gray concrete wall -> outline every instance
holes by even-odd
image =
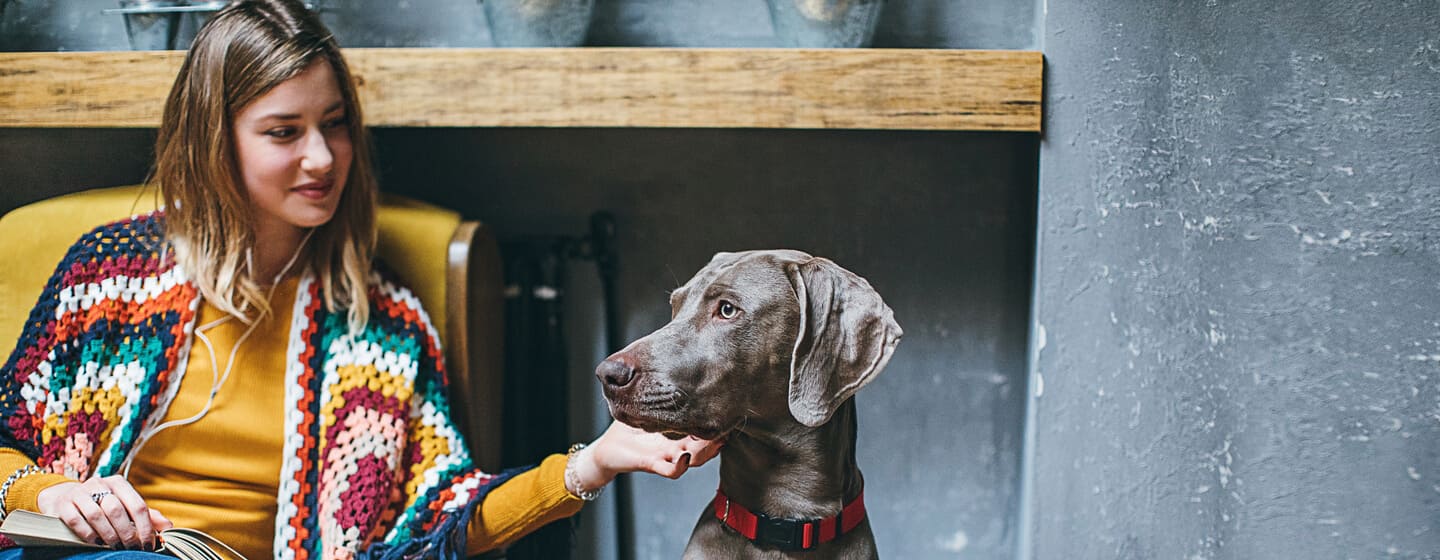
[[[764,0],[597,0],[587,45],[602,46],[767,47],[779,46]],[[1034,0],[892,0],[883,9],[874,40],[875,47],[1029,49],[1038,48],[1039,3]],[[486,18],[477,0],[309,0],[321,8],[322,18],[345,47],[485,47],[493,45]],[[117,0],[10,0],[0,27],[0,51],[125,50],[129,45],[122,16],[102,14],[102,10],[119,6]]]
[[[1440,294],[1440,117],[1440,5],[1433,1],[1049,2],[1044,42],[1048,62],[1046,138],[1042,147],[1032,410],[1033,460],[1024,558],[1135,559],[1438,558],[1440,535]]]

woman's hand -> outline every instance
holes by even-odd
[[[69,482],[56,485],[41,491],[36,498],[41,513],[57,516],[81,538],[89,542],[134,549],[153,549],[157,532],[173,527],[172,523],[158,511],[151,509],[126,480],[118,475],[100,478],[92,478],[83,482]]]
[[[723,440],[707,441],[691,436],[673,440],[659,433],[652,433],[615,421],[596,441],[576,455],[574,459],[578,462],[575,466],[578,481],[584,490],[593,490],[605,486],[620,473],[643,471],[674,479],[679,478],[691,467],[702,465],[717,455],[724,444]]]

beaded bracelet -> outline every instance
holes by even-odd
[[[584,490],[580,483],[575,460],[582,450],[586,449],[586,444],[582,443],[576,443],[569,448],[567,455],[567,464],[564,472],[564,476],[567,488],[575,497],[585,501],[594,501],[600,496],[603,490],[603,486],[592,490]]]
[[[8,493],[14,483],[26,476],[45,472],[33,463],[20,468],[13,472],[0,486],[0,520],[3,520],[7,513],[4,507],[5,502],[8,497]]]

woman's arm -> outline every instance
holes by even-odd
[[[515,476],[493,490],[479,506],[479,511],[471,518],[467,531],[467,554],[471,556],[508,545],[522,537],[550,523],[577,514],[585,502],[578,498],[565,488],[564,477],[567,461],[566,455],[555,454],[546,458],[539,466]]]
[[[15,476],[4,497],[4,503],[0,505],[6,513],[17,510],[38,511],[37,498],[40,492],[56,485],[74,481],[62,475],[45,472],[17,475],[29,467],[33,467],[37,464],[28,456],[18,450],[11,448],[0,448],[0,480]]]
[[[517,475],[494,489],[481,505],[469,524],[467,554],[472,555],[507,545],[549,523],[578,513],[585,501],[576,496],[605,487],[618,474],[626,472],[648,472],[674,479],[684,474],[690,467],[702,465],[717,454],[723,444],[689,437],[673,441],[659,434],[648,433],[615,421],[600,438],[571,457],[555,454],[545,459],[538,467]],[[574,470],[573,480],[566,481],[566,469]],[[577,482],[580,488],[570,487]]]
[[[68,286],[65,279],[72,263],[93,252],[92,233],[82,237],[70,247],[51,275],[23,325],[21,335],[5,363],[0,368],[0,412],[8,421],[0,424],[0,480],[13,478],[0,506],[6,513],[18,509],[38,511],[37,496],[42,490],[72,480],[62,475],[45,472],[27,474],[22,471],[38,466],[35,457],[39,456],[40,421],[33,416],[30,401],[38,401],[42,406],[49,389],[47,375],[44,383],[35,383],[39,364],[50,356],[55,349],[59,324],[57,312],[61,291]],[[38,395],[26,390],[27,385],[42,392]]]
[[[41,456],[41,427],[59,421],[47,407],[53,390],[67,390],[51,386],[59,371],[76,371],[83,353],[63,346],[62,341],[73,342],[85,328],[103,328],[87,324],[86,316],[95,309],[63,308],[65,293],[87,283],[100,283],[114,276],[107,264],[130,248],[109,242],[120,237],[137,244],[149,231],[136,230],[133,220],[95,228],[72,245],[51,276],[28,317],[16,346],[0,370],[0,414],[8,420],[0,424],[0,478],[13,479],[0,505],[6,512],[22,509],[58,516],[83,539],[115,545],[138,547],[152,541],[155,529],[168,527],[169,521],[148,512],[143,503],[125,481],[93,478],[82,483],[63,475],[38,471],[36,458]],[[101,244],[108,244],[108,251],[100,251]]]

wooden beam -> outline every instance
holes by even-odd
[[[1039,131],[1043,61],[1039,52],[906,49],[720,49],[578,48],[574,49],[346,49],[346,55],[358,83],[368,123],[374,126],[452,127],[715,127]],[[0,127],[157,127],[161,107],[184,53],[122,51],[70,53],[0,53]]]
[[[183,59],[183,52],[131,51],[109,52],[21,53],[0,53],[0,127],[157,127],[165,100]]]

